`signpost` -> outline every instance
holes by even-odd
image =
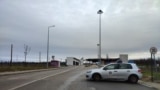
[[[154,65],[155,63],[154,67],[156,64],[155,57],[155,55],[157,52],[158,51],[156,47],[152,47],[150,48],[151,58],[151,80],[153,83],[153,60],[154,60]],[[152,56],[154,56],[154,59],[153,58],[152,60]],[[157,67],[155,67],[155,68],[156,68]]]

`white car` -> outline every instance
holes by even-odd
[[[98,69],[96,69],[88,70],[86,73],[86,78],[92,80],[98,81],[99,80],[106,79],[115,80],[128,81],[133,83],[137,83],[139,79],[143,78],[142,77],[142,75],[141,71],[136,64],[132,63],[111,63],[109,64],[104,66]]]

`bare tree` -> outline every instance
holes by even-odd
[[[26,58],[31,49],[31,47],[29,47],[29,46],[24,44],[24,49],[25,61],[26,64]]]

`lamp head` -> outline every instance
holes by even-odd
[[[100,10],[96,13],[98,14],[102,14],[103,12],[104,11]]]

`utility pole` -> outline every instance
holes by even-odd
[[[99,65],[100,67],[102,63],[101,62],[101,14],[104,12],[102,10],[98,10],[97,14],[99,14]]]
[[[13,44],[11,44],[11,57],[10,62],[10,66],[12,66],[12,61],[13,49]]]
[[[39,52],[39,63],[41,63],[41,52]]]
[[[108,60],[109,59],[109,55],[107,53],[106,55],[106,59]]]
[[[48,26],[48,31],[47,44],[47,69],[49,65],[48,66],[49,56],[49,31],[51,27],[55,27],[55,25],[51,25],[53,26]]]

